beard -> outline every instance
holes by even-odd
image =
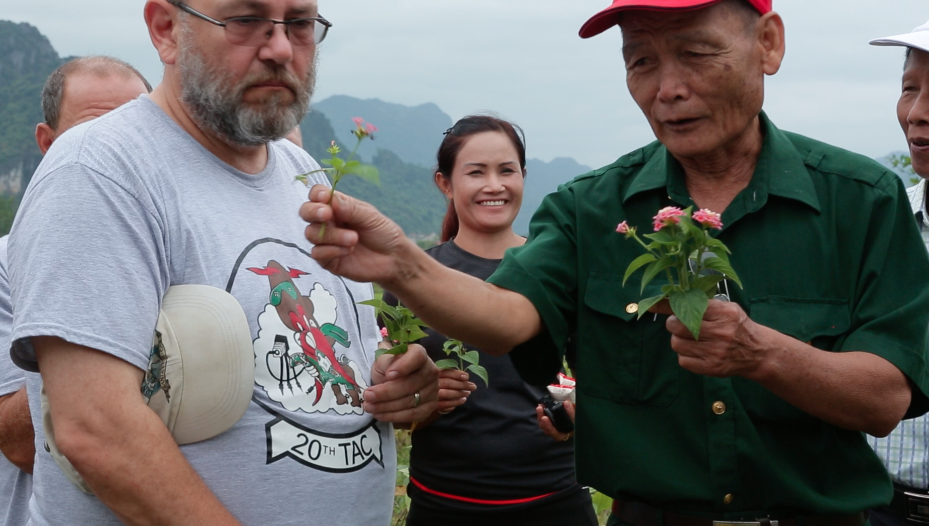
[[[315,85],[316,56],[302,81],[283,67],[263,61],[264,70],[258,73],[251,73],[236,84],[231,74],[209,63],[193,42],[193,31],[184,24],[180,34],[177,62],[180,71],[182,92],[181,99],[193,119],[201,128],[211,132],[229,144],[235,146],[251,147],[260,146],[284,137],[299,124],[309,109],[309,104]],[[280,82],[293,93],[293,100],[289,100],[285,93],[274,92],[257,102],[244,102],[243,97],[246,90],[255,84],[269,81]]]

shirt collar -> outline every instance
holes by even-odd
[[[786,135],[773,125],[763,111],[760,118],[764,138],[761,152],[749,187],[744,190],[752,193],[752,201],[758,204],[758,208],[765,203],[768,195],[774,195],[795,200],[806,204],[818,212],[820,207],[814,185],[805,164],[805,160]],[[683,178],[683,169],[680,164],[662,145],[641,169],[629,186],[623,199],[624,203],[636,194],[665,187],[672,198],[687,194]],[[810,152],[809,156],[817,156],[817,152]],[[821,159],[811,159],[817,162]]]
[[[915,185],[907,189],[910,205],[916,219],[921,222],[926,222],[925,211],[926,180],[921,178],[920,181]]]

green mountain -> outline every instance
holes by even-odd
[[[337,95],[313,104],[313,108],[327,116],[335,128],[338,140],[343,143],[355,144],[351,131],[355,128],[351,118],[360,117],[380,128],[374,142],[365,141],[358,151],[366,158],[372,158],[378,149],[385,149],[395,152],[397,156],[407,162],[430,168],[434,166],[436,151],[443,138],[443,134],[452,124],[452,119],[434,104],[430,103],[412,107],[382,101],[378,99],[363,100],[343,95]]]
[[[0,124],[0,194],[20,196],[32,174],[41,160],[41,154],[35,142],[34,133],[36,124],[43,120],[41,105],[41,90],[48,75],[61,64],[62,60],[46,38],[34,27],[25,23],[18,24],[0,20]]]
[[[407,234],[416,238],[424,238],[439,231],[446,207],[444,198],[433,183],[431,170],[405,162],[392,151],[379,148],[372,158],[357,156],[362,160],[374,164],[380,172],[380,187],[354,176],[346,177],[339,182],[338,190],[370,203],[400,225]],[[348,151],[356,144],[353,135],[350,142],[339,139],[328,118],[319,111],[313,111],[305,117],[301,124],[301,131],[305,149],[317,160],[331,157],[326,150],[335,139],[343,151]]]

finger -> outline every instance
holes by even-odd
[[[433,402],[437,399],[438,387],[438,370],[433,362],[428,357],[422,347],[418,345],[412,345],[405,354],[395,357],[389,364],[384,375],[386,382],[370,387],[365,391],[365,411],[373,414],[400,411],[411,408],[415,393],[420,393],[422,401],[429,401]],[[385,361],[375,362],[372,374],[375,369],[384,365]]]
[[[456,380],[451,380],[440,377],[438,384],[440,389],[454,390],[469,393],[476,390],[477,386],[472,382]]]
[[[437,399],[440,402],[444,401],[457,400],[463,398],[467,398],[471,394],[470,391],[465,391],[450,389],[442,389],[440,388],[438,392]]]
[[[441,399],[437,401],[437,410],[440,412],[446,412],[442,414],[444,414],[454,409],[463,405],[467,402],[468,398],[467,397],[463,397],[453,400],[441,400]]]
[[[564,401],[563,405],[566,411],[572,422],[575,422],[576,409],[574,404],[569,401]]]
[[[542,430],[544,434],[557,441],[563,441],[568,435],[561,433],[556,429],[551,421],[544,413],[542,406],[538,405],[536,408],[536,414],[540,429]]]
[[[330,187],[326,185],[317,184],[313,186],[310,190],[308,194],[310,201],[318,203],[326,203],[329,201],[332,191]]]
[[[333,215],[331,207],[324,203],[318,203],[309,201],[300,206],[299,213],[300,217],[305,221],[309,223],[320,223],[330,221]]]
[[[694,339],[690,331],[677,316],[671,315],[666,321],[666,328],[672,335],[687,338]]]
[[[412,375],[425,369],[429,371],[431,378],[438,381],[439,371],[430,358],[423,347],[417,344],[411,344],[408,348],[407,352],[399,356],[391,362],[385,372],[385,376],[388,381],[393,380]]]
[[[316,245],[333,245],[338,247],[349,248],[358,244],[358,234],[356,231],[339,227],[332,221],[324,223],[312,223],[305,228],[305,238]]]

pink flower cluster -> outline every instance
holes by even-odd
[[[382,327],[380,330],[381,335],[384,340],[387,340],[389,336],[388,330],[386,327]]]
[[[653,225],[655,232],[660,231],[663,227],[681,223],[680,222],[680,218],[684,216],[684,211],[677,207],[666,207],[658,211],[660,212],[653,218]]]
[[[628,225],[627,221],[624,221],[618,225],[616,231],[617,233],[624,234],[629,234],[632,229],[633,231],[633,228]]]
[[[702,209],[692,214],[692,219],[706,227],[720,230],[723,228],[723,224],[721,220],[721,214],[713,212],[707,209]]]
[[[379,131],[377,127],[370,123],[365,123],[364,119],[360,117],[355,117],[351,119],[355,123],[356,129],[352,133],[360,139],[364,138],[373,134],[374,133]]]

